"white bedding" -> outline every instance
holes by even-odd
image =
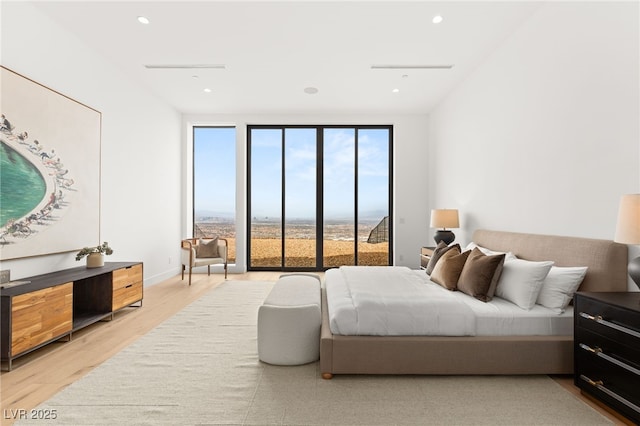
[[[440,291],[435,287],[426,285],[426,280],[405,267],[343,267],[326,271],[326,287],[331,331],[335,334],[350,335],[385,335],[390,336],[413,335],[469,336],[475,334],[476,326],[472,309],[450,291]]]
[[[325,277],[330,327],[333,334],[350,335],[441,335],[453,336],[568,335],[573,335],[573,311],[570,306],[562,315],[537,304],[530,310],[525,310],[510,302],[496,297],[488,304],[460,292],[447,290],[429,280],[424,271],[417,271],[404,267],[351,267],[327,270]],[[350,284],[344,283],[347,278]]]

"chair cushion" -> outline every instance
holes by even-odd
[[[218,238],[216,238],[206,243],[203,239],[200,239],[198,244],[195,246],[196,252],[196,258],[216,258],[220,257],[218,249]]]

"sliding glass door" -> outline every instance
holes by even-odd
[[[332,267],[356,264],[356,219],[356,133],[355,128],[328,128],[323,130],[323,186],[324,190],[323,203],[323,266]]]
[[[391,261],[391,163],[391,126],[248,126],[248,223],[249,269],[306,270],[319,270],[342,265],[389,265]]]
[[[356,201],[358,265],[390,265],[390,234],[391,194],[390,175],[391,153],[389,140],[391,135],[388,129],[372,128],[358,129],[357,160],[357,192]]]
[[[284,268],[310,268],[314,270],[317,266],[316,257],[317,219],[316,215],[317,183],[317,133],[315,128],[286,128],[285,132],[284,157],[284,183],[283,187],[284,197]]]
[[[251,138],[249,157],[250,164],[249,173],[250,203],[248,220],[249,228],[249,261],[251,267],[262,268],[281,268],[283,261],[282,193],[283,179],[282,175],[283,167],[283,151],[282,147],[283,135],[283,129],[273,128],[253,129],[250,134]]]

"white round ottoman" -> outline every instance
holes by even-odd
[[[267,363],[277,365],[299,365],[317,361],[319,357],[319,350],[321,319],[321,300],[320,277],[310,274],[288,274],[280,277],[263,303],[259,308],[257,332],[258,354],[260,360]]]

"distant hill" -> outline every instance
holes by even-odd
[[[219,212],[203,210],[201,211],[195,211],[195,222],[224,222],[235,221],[235,215],[230,212]]]

